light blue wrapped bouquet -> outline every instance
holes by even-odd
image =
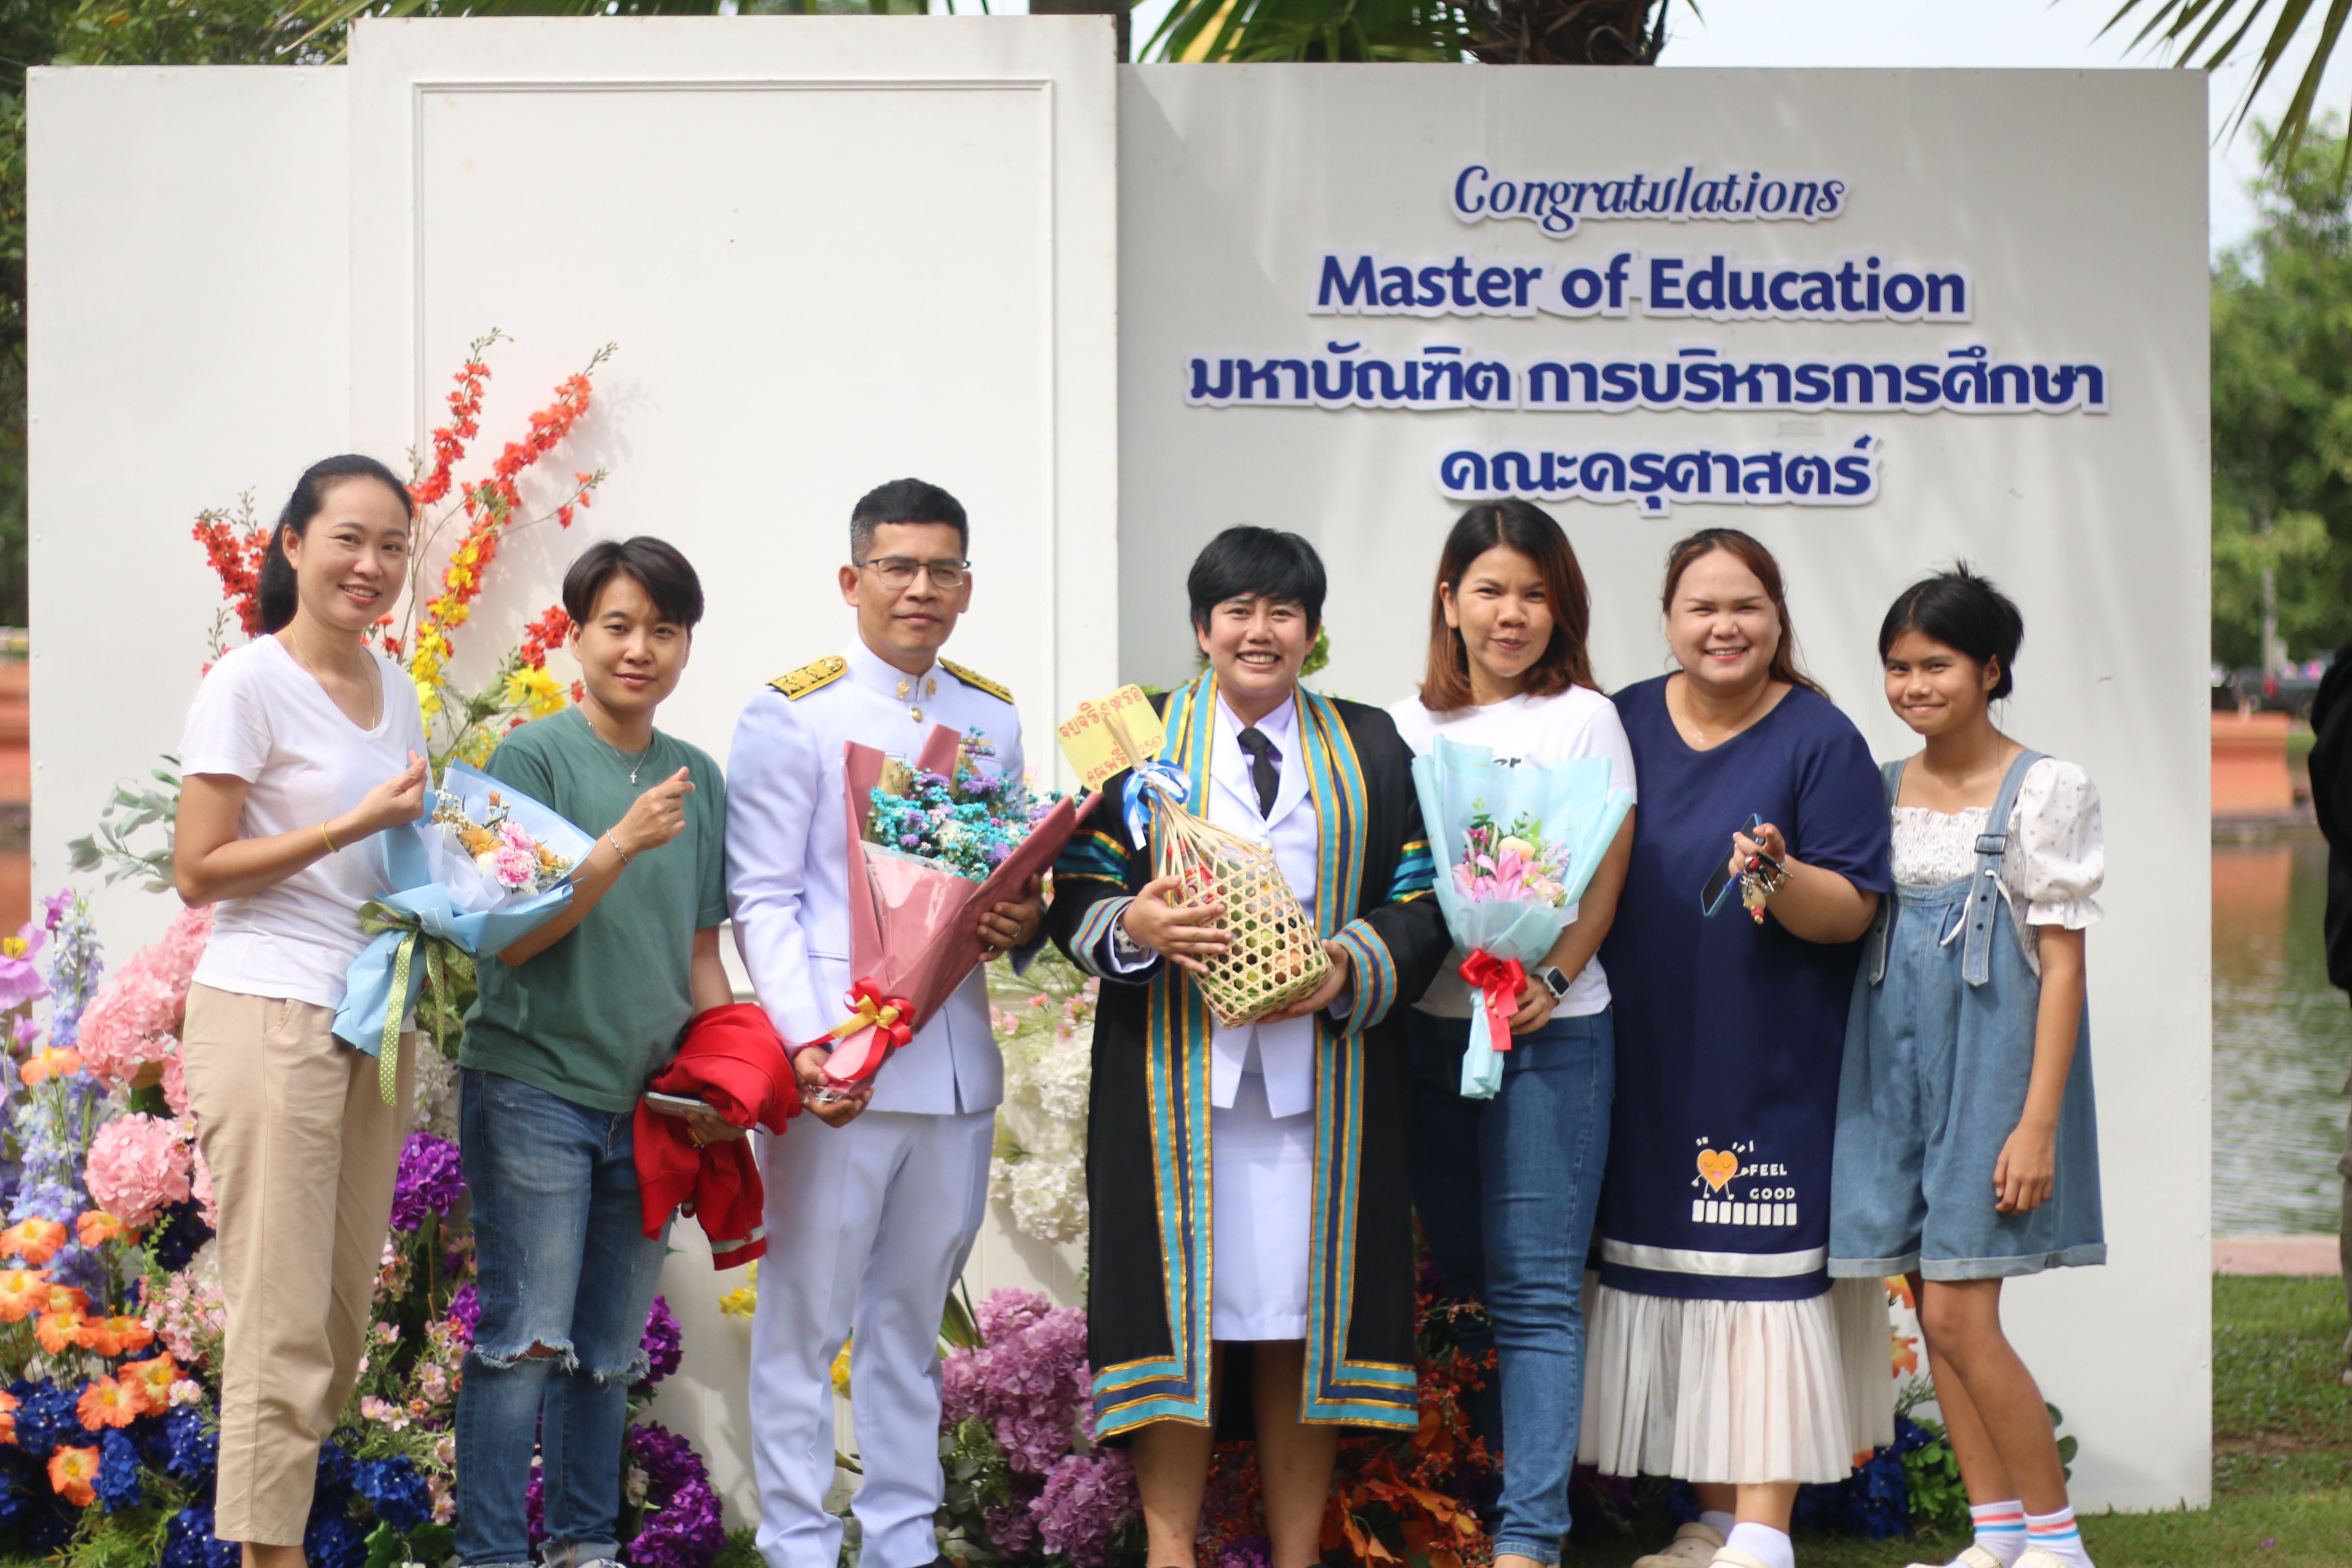
[[[1542,959],[1576,915],[1576,905],[1633,803],[1631,792],[1612,786],[1611,763],[1601,757],[1580,758],[1553,767],[1496,762],[1490,748],[1454,742],[1441,733],[1429,755],[1414,758],[1412,772],[1422,812],[1441,871],[1433,889],[1457,947],[1467,953],[1459,973],[1476,994],[1460,1090],[1465,1098],[1490,1099],[1501,1086],[1501,1052],[1511,1048],[1508,1026],[1528,966]]]
[[[346,996],[333,1021],[335,1037],[380,1058],[379,1084],[386,1104],[394,1100],[399,1026],[413,1006],[439,1048],[462,1017],[461,992],[470,992],[476,955],[501,951],[552,918],[572,897],[571,875],[593,847],[594,838],[547,807],[462,763],[451,763],[436,791],[427,791],[423,819],[383,833],[377,841],[394,892],[362,907],[362,924],[373,938],[347,971]]]

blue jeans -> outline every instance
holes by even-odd
[[[1502,1489],[1494,1550],[1556,1564],[1570,1526],[1569,1488],[1580,1424],[1585,1342],[1581,1281],[1607,1152],[1614,1073],[1613,1026],[1610,1013],[1553,1019],[1505,1053],[1503,1085],[1491,1101],[1464,1100],[1458,1091],[1469,1023],[1407,1010],[1407,1032],[1413,1079],[1411,1184],[1433,1264],[1446,1294],[1483,1301],[1493,1327],[1464,1328],[1463,1351],[1481,1357],[1491,1343],[1499,1352],[1499,1399],[1492,1384],[1470,1413],[1481,1436],[1502,1439]]]
[[[531,1563],[525,1503],[535,1445],[541,1451],[547,1562],[551,1565],[616,1559],[621,1460],[628,1389],[649,1370],[642,1339],[667,1237],[643,1236],[631,1115],[592,1110],[512,1078],[469,1068],[461,1073],[462,1165],[471,1196],[481,1312],[458,1397],[456,1419],[457,1553],[466,1566]]]

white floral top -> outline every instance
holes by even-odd
[[[2093,896],[2104,882],[2104,847],[2100,804],[2095,786],[2078,764],[2046,757],[2026,771],[2012,814],[2000,874],[2003,890],[2023,925],[2057,925],[2071,930],[2084,930],[2103,916]],[[1924,807],[1898,806],[1892,813],[1892,872],[1898,887],[1934,888],[1971,876],[1976,868],[1975,841],[1986,829],[1990,806],[1947,814]],[[2040,973],[2035,942],[2023,943],[2030,964]]]

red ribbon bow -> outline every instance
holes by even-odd
[[[854,1013],[813,1045],[844,1042],[829,1055],[824,1069],[826,1078],[836,1084],[853,1084],[870,1079],[891,1052],[910,1043],[913,1030],[908,1021],[913,1007],[907,998],[885,995],[877,979],[868,976],[855,983],[844,998]]]
[[[1459,967],[1458,973],[1465,982],[1482,994],[1481,1002],[1489,1021],[1491,1047],[1499,1052],[1511,1049],[1510,1020],[1517,1009],[1518,995],[1526,982],[1526,971],[1517,960],[1500,960],[1482,949],[1473,951]]]

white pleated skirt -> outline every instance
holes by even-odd
[[[1212,1226],[1212,1338],[1222,1341],[1282,1341],[1306,1338],[1308,1309],[1308,1259],[1315,1152],[1315,1116],[1310,1112],[1278,1119],[1271,1115],[1261,1074],[1245,1071],[1239,1079],[1234,1107],[1211,1110]]]
[[[1583,1412],[1578,1458],[1612,1475],[1655,1474],[1707,1483],[1836,1482],[1848,1477],[1856,1457],[1893,1441],[1893,1392],[1890,1332],[1884,1286],[1877,1279],[1839,1279],[1822,1296],[1798,1301],[1742,1301],[1668,1298],[1612,1289],[1588,1277],[1589,1321]]]

